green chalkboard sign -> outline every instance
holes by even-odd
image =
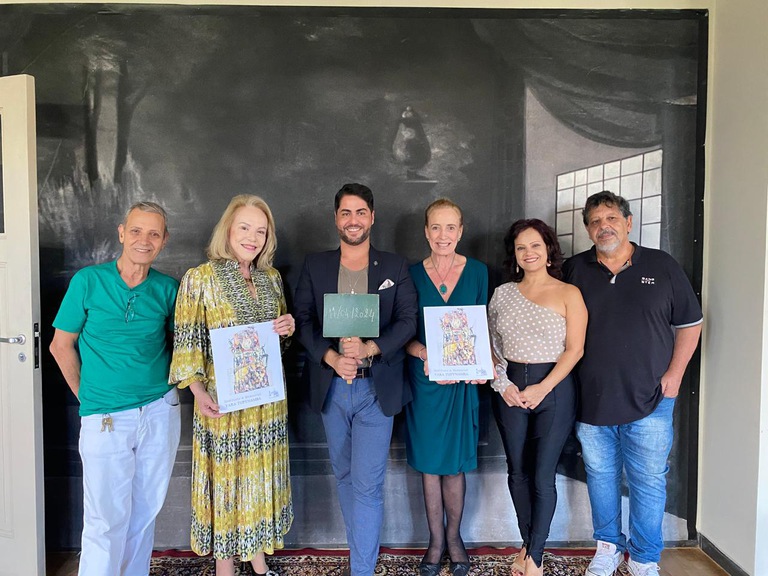
[[[379,294],[342,294],[330,293],[324,295],[323,337],[349,337],[373,338],[379,336]]]

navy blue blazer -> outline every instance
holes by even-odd
[[[412,397],[407,378],[405,345],[416,335],[418,306],[416,291],[408,271],[408,265],[405,259],[393,253],[380,252],[371,246],[369,254],[368,281],[368,294],[379,294],[380,310],[380,324],[379,337],[373,339],[382,352],[373,359],[371,370],[379,403],[385,416],[396,415]],[[324,338],[322,334],[322,321],[324,314],[324,293],[338,293],[338,278],[341,253],[339,249],[307,256],[298,282],[294,300],[294,313],[297,337],[307,351],[305,373],[310,379],[310,406],[319,413],[323,408],[335,371],[322,360],[328,348],[338,349],[336,339]],[[393,284],[390,288],[379,289],[388,278]]]

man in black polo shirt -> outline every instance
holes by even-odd
[[[685,369],[698,343],[703,318],[699,303],[683,270],[671,256],[659,250],[641,247],[629,241],[628,235],[632,227],[632,215],[627,200],[605,190],[588,198],[583,213],[583,220],[594,247],[569,259],[564,268],[565,279],[581,289],[589,314],[584,357],[578,369],[581,403],[576,429],[583,451],[597,550],[586,572],[586,576],[611,576],[623,559],[625,550],[629,552],[628,570],[634,576],[656,575],[663,545],[662,524],[665,509],[667,460],[673,439],[672,421],[674,405]],[[629,538],[622,534],[620,481],[624,468],[629,488]]]

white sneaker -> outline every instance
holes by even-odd
[[[611,543],[598,540],[596,552],[585,573],[585,576],[612,576],[618,567],[622,562],[623,558],[623,554],[617,550],[617,546]]]
[[[630,558],[627,564],[629,571],[632,576],[656,576],[660,569],[656,562],[644,563],[637,562]]]

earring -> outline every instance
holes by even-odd
[[[516,270],[515,268],[516,274],[519,274],[520,270],[519,265],[516,264]]]
[[[548,259],[546,264],[548,268],[549,267],[551,266],[551,261],[549,260]]]

